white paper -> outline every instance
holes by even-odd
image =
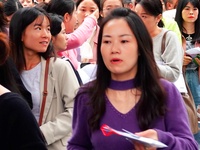
[[[180,77],[176,80],[178,81],[173,82],[176,87],[179,91],[181,93],[188,93],[185,82],[184,78],[182,73],[178,76]]]
[[[167,147],[168,146],[163,143],[159,141],[153,139],[142,137],[141,137],[130,132],[124,129],[123,129],[125,132],[120,131],[112,129],[116,132],[116,133],[122,136],[126,137],[130,139],[141,143],[145,146],[148,147],[163,148]]]
[[[193,48],[186,50],[186,54],[190,55],[192,58],[196,57],[197,54],[200,54],[200,47],[197,47]]]

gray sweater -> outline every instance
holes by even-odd
[[[153,48],[154,56],[158,66],[161,76],[170,81],[173,82],[177,80],[181,72],[182,72],[183,56],[184,55],[182,46],[178,39],[177,34],[172,31],[167,32],[166,36],[165,47],[164,53],[162,55],[161,46],[163,44],[161,44],[164,33],[168,30],[163,28],[161,32],[159,34],[152,38],[153,42]]]

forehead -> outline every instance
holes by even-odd
[[[171,0],[173,4],[177,3],[179,1],[177,0]]]
[[[94,3],[97,4],[93,1],[95,0],[83,0],[79,3],[82,4],[90,3]]]
[[[147,13],[141,4],[137,4],[135,8],[136,13]]]
[[[45,25],[50,25],[50,21],[49,20],[46,16],[42,15],[41,15],[37,17],[31,24],[35,26],[36,25],[42,25],[47,24]]]
[[[132,34],[132,31],[127,22],[127,21],[122,18],[118,18],[120,19],[113,19],[109,21],[104,25],[103,34],[103,35],[108,34],[113,34],[115,36],[116,34],[116,36],[120,34]],[[123,28],[123,30],[118,30],[122,28]]]
[[[32,0],[18,0],[22,3],[25,2],[29,2],[30,3],[31,2],[32,4]]]
[[[187,7],[196,7],[190,2],[189,2],[184,6]]]
[[[103,4],[103,7],[110,6],[108,5],[113,6],[113,5],[116,6],[114,5],[121,6],[122,6],[122,1],[120,0],[105,0]]]
[[[78,7],[93,7],[95,5],[97,8],[97,4],[93,1],[95,0],[82,0]]]

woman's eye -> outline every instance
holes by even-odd
[[[127,43],[129,41],[125,40],[120,41],[123,43]]]
[[[144,15],[140,16],[143,18],[147,18],[148,17]]]
[[[39,27],[34,28],[37,30],[41,30],[41,28]]]
[[[106,40],[104,41],[102,42],[106,44],[111,43],[110,41]]]
[[[90,12],[92,13],[96,10],[92,10]]]

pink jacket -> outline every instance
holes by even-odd
[[[67,35],[68,37],[68,41],[67,50],[73,49],[78,47],[82,45],[91,35],[95,26],[97,25],[97,22],[93,17],[89,16],[85,18],[83,22],[74,32]]]
[[[97,22],[96,19],[90,16],[89,16],[85,18],[83,22],[74,32],[67,35],[68,39],[67,51],[60,51],[57,53],[59,57],[64,57],[62,56],[69,58],[69,59],[74,66],[76,70],[77,68],[78,70],[79,63],[77,59],[77,53],[75,48],[77,48],[83,44],[91,35],[95,26],[97,26]]]

